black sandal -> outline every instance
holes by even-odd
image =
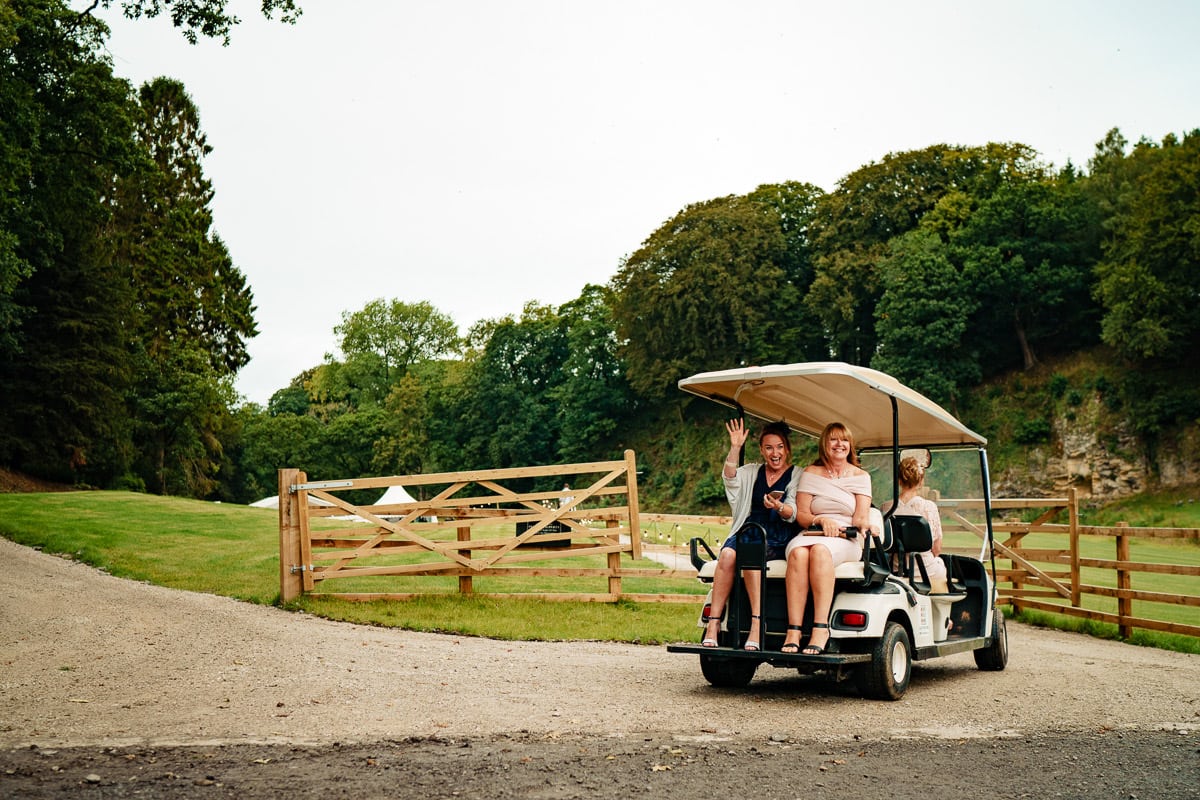
[[[799,642],[787,642],[781,646],[780,652],[786,654],[799,654],[801,650]],[[788,630],[797,630],[802,631],[803,627],[800,625],[795,625],[789,624],[787,627]]]
[[[810,644],[804,647],[800,652],[804,655],[821,655],[825,652],[825,648],[828,644],[828,637],[826,643],[820,646]],[[828,623],[819,623],[815,622],[811,626],[815,629],[829,629]]]

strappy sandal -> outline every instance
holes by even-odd
[[[744,650],[749,651],[759,651],[760,647],[758,641],[751,637],[746,642],[744,646]],[[751,615],[751,619],[761,621],[761,615]]]
[[[829,642],[827,637],[825,644],[820,646],[811,644],[804,647],[800,652],[804,655],[821,655],[825,652],[825,648]],[[828,623],[820,623],[815,622],[811,625],[815,629],[829,629]]]
[[[701,620],[706,626],[713,621],[721,621],[721,614],[715,615],[702,615]],[[702,646],[705,647],[716,648],[719,644],[718,639],[705,637],[702,641]]]
[[[787,642],[782,645],[780,652],[786,654],[800,654],[800,642]],[[788,624],[787,629],[792,630],[802,631],[803,627],[799,625]]]

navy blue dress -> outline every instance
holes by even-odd
[[[768,487],[765,467],[759,466],[752,491],[751,511],[747,521],[762,525],[767,534],[767,560],[781,560],[785,558],[786,544],[800,531],[794,521],[786,521],[781,518],[777,510],[764,508],[763,501],[767,493],[771,491],[785,492],[791,480],[795,466],[790,466]],[[737,531],[733,531],[723,544],[722,548],[736,548],[737,540]]]

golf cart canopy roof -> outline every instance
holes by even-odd
[[[899,445],[906,447],[931,447],[961,445],[984,446],[987,440],[964,426],[948,412],[932,401],[879,371],[839,362],[813,362],[744,368],[698,374],[678,381],[681,390],[734,408],[765,421],[784,421],[794,430],[817,438],[828,423],[838,421],[848,426],[858,448],[870,449],[893,446],[893,398],[898,412]]]

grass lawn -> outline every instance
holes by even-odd
[[[70,557],[121,577],[169,587],[228,596],[260,604],[276,604],[279,597],[279,555],[278,516],[275,510],[124,492],[85,492],[0,494],[0,534],[15,542]],[[696,603],[583,603],[514,599],[471,598],[457,595],[455,578],[366,578],[328,584],[331,591],[426,592],[445,590],[445,594],[402,602],[355,603],[313,594],[288,606],[333,619],[427,631],[441,631],[506,639],[576,640],[581,639],[653,643],[683,641],[697,637],[696,621],[704,589],[697,581],[624,579],[627,591],[698,593]],[[604,579],[476,578],[476,591],[606,592]],[[313,530],[343,528],[345,523],[314,521]],[[604,566],[604,557],[591,557],[588,566]],[[638,567],[661,568],[658,563],[643,560]]]

